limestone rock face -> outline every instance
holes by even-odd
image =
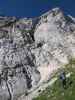
[[[14,100],[18,98],[18,97],[24,93],[26,93],[35,87],[41,82],[47,81],[50,77],[50,75],[62,65],[68,63],[69,58],[74,57],[75,57],[75,20],[71,15],[67,16],[58,8],[54,8],[56,9],[53,9],[48,12],[37,18],[24,18],[18,19],[14,17],[9,17],[1,16],[0,19],[0,96],[1,100],[9,100],[7,99]]]
[[[42,44],[40,49],[42,50],[38,51],[40,50],[36,50],[39,52],[36,54],[35,53],[37,60],[37,63],[42,63],[41,61],[45,59],[46,58],[48,59],[50,56],[48,58],[47,54],[50,55],[54,56],[53,57],[53,59],[57,59],[57,61],[59,61],[61,63],[67,63],[68,61],[68,57],[73,56],[71,57],[75,56],[74,49],[75,51],[75,34],[74,36],[75,32],[75,23],[71,17],[67,16],[64,15],[62,11],[58,8],[54,8],[56,9],[53,9],[47,13],[41,16],[41,19],[37,26],[35,33],[34,32],[35,42],[38,44]],[[41,56],[42,58],[43,59],[38,61],[38,59],[42,59],[40,58]],[[49,63],[50,59],[49,58],[49,61],[47,60]],[[38,57],[36,56],[40,56]],[[44,60],[43,62],[45,62]],[[52,60],[52,57],[51,58]]]
[[[14,21],[11,20],[13,19],[7,21],[9,22],[5,23],[5,19],[6,20],[11,18],[3,17],[3,20],[1,20],[2,22],[0,24],[1,24],[0,33],[0,89],[1,93],[0,96],[1,100],[6,100],[11,99],[9,100],[14,100],[23,93],[25,93],[25,92],[33,87],[37,84],[40,79],[40,74],[36,68],[35,61],[35,57],[31,51],[31,47],[30,49],[32,42],[33,44],[33,39],[29,32],[31,30],[32,26],[32,21],[31,19],[27,20],[29,19],[12,20]],[[11,23],[11,22],[11,21],[13,22]]]

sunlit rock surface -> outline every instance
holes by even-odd
[[[7,99],[13,100],[17,99],[19,96],[23,94],[37,86],[40,82],[45,82],[49,79],[50,79],[52,73],[54,73],[54,71],[61,67],[61,65],[68,63],[68,61],[71,57],[75,57],[75,19],[71,16],[64,15],[64,13],[58,8],[54,8],[56,9],[53,9],[39,17],[35,18],[24,18],[18,19],[14,17],[10,17],[0,16],[0,100],[9,100]]]

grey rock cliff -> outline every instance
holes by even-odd
[[[56,9],[53,9],[39,17],[33,19],[31,18],[26,18],[18,19],[14,17],[0,17],[0,100],[6,100],[11,99],[9,100],[14,100],[21,95],[36,86],[37,86],[40,81],[42,77],[42,75],[40,70],[37,69],[43,67],[44,70],[44,65],[46,66],[54,64],[55,67],[60,66],[63,64],[66,64],[71,57],[75,57],[75,20],[73,17],[64,15],[64,13],[58,8],[54,8]],[[43,73],[45,74],[45,72],[42,72]]]
[[[33,85],[37,84],[37,83],[40,79],[40,73],[37,71],[35,63],[35,56],[32,54],[31,49],[30,47],[33,42],[33,39],[29,32],[31,31],[32,25],[32,20],[30,19],[21,19],[17,20],[15,19],[14,21],[13,17],[10,21],[9,19],[11,18],[4,17],[0,24],[1,24],[0,33],[0,92],[1,90],[0,99],[3,100],[8,100],[9,97],[11,100],[15,97],[16,98],[23,93],[29,89],[33,87]],[[8,20],[7,22],[5,21]],[[13,19],[13,21],[11,20]]]

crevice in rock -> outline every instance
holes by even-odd
[[[35,18],[33,21],[33,25],[30,31],[29,30],[30,36],[32,37],[33,43],[35,41],[34,34],[36,27],[36,26],[38,23],[40,19],[41,18]]]
[[[23,74],[25,75],[27,82],[27,87],[29,90],[32,86],[31,81],[32,83],[31,77],[30,75],[30,78],[25,67],[23,67]]]

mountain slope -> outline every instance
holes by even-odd
[[[67,63],[71,57],[75,57],[75,21],[73,17],[64,15],[64,14],[59,8],[55,8],[53,9],[39,17],[33,19],[31,18],[24,18],[18,19],[14,17],[0,17],[0,96],[1,100],[8,100],[8,98],[16,100],[15,99],[22,94],[35,88],[40,84],[44,82],[45,82],[51,78],[51,74],[63,65]]]

